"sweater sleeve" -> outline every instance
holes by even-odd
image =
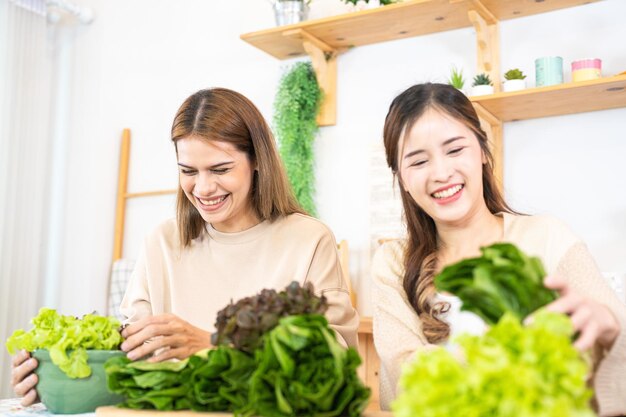
[[[389,410],[391,401],[396,397],[402,365],[412,358],[415,352],[422,349],[430,349],[436,346],[428,343],[422,331],[422,325],[407,297],[402,284],[404,273],[402,258],[403,254],[403,247],[400,241],[386,242],[375,254],[372,265],[373,285],[372,294],[374,305],[373,328],[374,343],[380,359],[380,402],[382,410]]]
[[[139,255],[129,281],[129,283],[120,306],[120,312],[125,317],[124,324],[133,323],[144,317],[152,314],[152,309],[148,284],[145,246]]]
[[[325,315],[330,325],[335,331],[339,340],[344,346],[357,347],[357,332],[359,324],[359,315],[352,305],[347,285],[344,281],[342,273],[334,237],[330,231],[326,230],[321,236],[314,251],[305,281],[312,283],[317,294],[325,296],[327,300],[329,307]]]
[[[626,304],[620,301],[601,274],[596,264],[584,243],[580,242],[571,247],[562,258],[557,268],[557,274],[566,278],[576,290],[604,305],[613,313],[620,325],[620,333],[611,349],[602,353],[596,358],[599,362],[595,364],[594,389],[599,408],[599,416],[610,416],[626,414]]]

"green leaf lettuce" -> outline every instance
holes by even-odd
[[[32,319],[33,328],[27,332],[21,329],[15,331],[6,342],[7,351],[12,355],[18,350],[22,349],[32,352],[38,349],[45,349],[49,351],[52,362],[56,365],[70,378],[84,378],[91,375],[91,369],[87,363],[87,350],[105,350],[118,349],[122,339],[118,330],[120,326],[119,321],[112,317],[104,317],[93,314],[87,314],[81,319],[71,316],[60,315],[53,309],[41,308],[38,315]]]

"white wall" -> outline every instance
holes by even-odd
[[[80,314],[94,310],[104,311],[106,283],[112,250],[117,164],[121,128],[132,128],[130,191],[176,187],[176,171],[173,151],[169,141],[170,122],[183,99],[198,89],[213,86],[230,87],[248,96],[271,121],[273,99],[281,71],[289,62],[279,61],[238,39],[240,34],[273,26],[271,6],[264,0],[232,0],[226,1],[82,0],[96,10],[97,20],[74,37],[75,63],[66,210],[59,308],[65,313]],[[360,310],[370,314],[368,265],[369,154],[372,144],[381,140],[383,121],[392,98],[412,84],[425,81],[444,81],[452,64],[464,67],[467,75],[475,73],[475,37],[471,28],[352,49],[338,59],[338,125],[321,129],[317,143],[317,197],[320,216],[333,230],[338,240],[348,239],[351,246],[351,274],[358,283]],[[531,213],[550,212],[566,220],[589,244],[602,269],[626,271],[626,195],[620,190],[626,169],[621,157],[626,154],[626,109],[511,123],[505,127],[505,189],[515,208]],[[534,79],[534,57],[561,54],[567,67],[573,58],[602,57],[605,75],[626,71],[626,57],[622,41],[626,36],[621,16],[626,16],[626,1],[607,0],[594,4],[501,23],[501,68],[520,67]],[[172,197],[130,204],[125,254],[134,257],[144,232],[162,219],[174,215]],[[344,8],[338,0],[314,0],[312,18]]]

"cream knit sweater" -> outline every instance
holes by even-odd
[[[607,306],[617,318],[621,327],[620,335],[610,351],[600,353],[594,378],[594,389],[601,417],[626,414],[626,304],[620,301],[604,279],[584,243],[578,238],[561,221],[545,216],[520,216],[504,214],[504,241],[513,243],[526,253],[541,258],[548,274],[557,274],[564,277],[580,292]],[[400,240],[387,243],[380,247],[373,260],[372,271],[374,283],[372,296],[374,301],[374,342],[381,361],[380,380],[380,398],[382,410],[387,410],[397,393],[397,387],[402,365],[411,359],[416,351],[436,347],[429,344],[422,332],[420,320],[411,306],[402,286],[403,274],[403,253],[405,242]]]
[[[325,316],[340,337],[339,341],[352,347],[357,345],[358,314],[351,304],[347,286],[343,279],[334,236],[324,224],[309,216],[294,214],[273,222],[265,221],[245,231],[237,233],[222,233],[208,226],[207,232],[193,241],[190,247],[182,249],[179,243],[178,226],[173,219],[162,224],[145,241],[120,308],[121,312],[131,323],[145,316],[172,313],[200,328],[213,332],[217,312],[231,302],[247,296],[254,295],[264,288],[283,290],[291,281],[312,282],[317,294],[323,294],[330,304]]]

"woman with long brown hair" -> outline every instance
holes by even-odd
[[[596,395],[602,416],[626,412],[626,387],[623,383],[626,372],[626,309],[602,277],[585,244],[557,219],[546,216],[525,216],[515,213],[505,202],[497,186],[493,171],[493,160],[486,137],[472,104],[460,91],[448,85],[427,83],[410,87],[393,100],[386,118],[383,135],[388,165],[398,180],[407,228],[407,239],[388,242],[379,249],[373,260],[374,340],[381,361],[380,384],[381,406],[386,410],[395,396],[401,367],[417,350],[446,345],[451,335],[462,332],[482,332],[486,324],[476,316],[461,311],[459,298],[436,293],[433,281],[435,275],[445,266],[465,258],[479,256],[480,247],[503,241],[514,243],[525,252],[542,259],[548,273],[545,285],[558,291],[562,296],[546,308],[569,314],[579,335],[574,345],[581,350],[596,348],[600,359],[594,379]]]
[[[304,213],[291,191],[270,130],[262,115],[250,100],[235,91],[221,88],[200,90],[185,100],[175,116],[171,134],[179,168],[179,186],[177,200],[177,217],[160,225],[145,241],[121,306],[121,311],[130,325],[121,332],[126,339],[121,347],[132,360],[151,355],[150,362],[184,357],[211,346],[211,336],[218,311],[233,300],[254,294],[265,288],[281,290],[291,282],[312,283],[316,293],[325,295],[329,306],[326,316],[342,344],[356,347],[359,316],[351,304],[347,286],[341,273],[335,238],[325,225]],[[36,375],[31,374],[38,364],[23,351],[13,359],[13,384],[16,394],[24,396],[24,405],[36,400]]]

